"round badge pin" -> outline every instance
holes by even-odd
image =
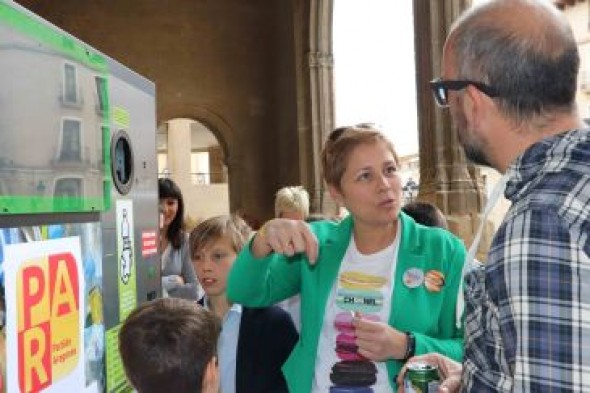
[[[445,277],[443,273],[437,270],[431,270],[426,273],[425,277],[425,281],[424,283],[427,290],[431,292],[440,292],[445,284]]]
[[[416,288],[423,284],[424,280],[424,274],[422,270],[417,268],[411,268],[406,270],[403,276],[403,281],[405,285],[409,288]]]

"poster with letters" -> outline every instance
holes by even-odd
[[[3,324],[0,330],[0,393],[31,392],[31,391],[97,393],[104,391],[105,377],[104,373],[105,333],[103,316],[102,283],[102,233],[100,224],[95,222],[6,228],[0,228],[0,303],[4,312]]]
[[[39,391],[50,392],[82,391],[85,385],[84,364],[83,310],[84,294],[84,280],[79,236],[31,243],[14,244],[5,248],[5,291],[7,311],[7,322],[6,329],[8,362],[6,380],[8,392],[18,391],[26,393]]]

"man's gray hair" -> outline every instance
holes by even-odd
[[[577,77],[580,61],[576,42],[570,26],[555,7],[538,1],[522,0],[495,0],[473,8],[465,13],[455,24],[452,32],[454,61],[458,70],[458,79],[467,79],[485,83],[495,89],[498,94],[495,100],[504,114],[518,124],[558,112],[570,112],[575,110],[575,97],[577,85]],[[514,7],[516,15],[505,18],[494,18],[496,11],[502,7],[505,16],[506,7]],[[528,9],[529,13],[521,14],[522,8]]]

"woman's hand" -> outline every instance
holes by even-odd
[[[368,319],[364,319],[357,313],[353,319],[352,324],[356,329],[356,333],[358,349],[358,353],[370,360],[375,361],[384,361],[390,359],[402,359],[406,353],[408,342],[406,334],[397,330],[383,322],[376,322]]]
[[[167,276],[162,276],[162,284],[165,289],[168,290],[184,285],[185,282],[182,276],[178,275],[165,275]]]
[[[266,222],[263,226],[257,233],[253,240],[251,249],[252,253],[257,259],[266,256],[272,252],[283,254],[289,257],[301,252],[305,253],[309,261],[312,265],[316,262],[318,254],[318,242],[316,237],[305,222],[298,220],[282,219],[278,218]]]
[[[457,362],[438,353],[429,353],[429,354],[413,357],[409,359],[399,373],[397,378],[398,388],[398,393],[404,393],[405,391],[403,385],[404,378],[407,367],[408,364],[417,362],[430,364],[437,366],[441,380],[441,383],[438,389],[438,393],[450,393],[459,392],[461,385],[462,364]]]

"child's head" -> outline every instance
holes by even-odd
[[[191,233],[189,242],[191,259],[199,281],[208,297],[225,296],[227,275],[237,255],[249,239],[252,231],[246,222],[237,215],[223,215],[207,219],[200,223]]]
[[[216,355],[217,340],[222,325],[217,317],[197,304],[188,300],[176,298],[161,298],[142,304],[128,316],[119,333],[119,346],[121,357],[126,374],[130,382],[139,393],[156,393],[165,391],[178,392],[213,392],[218,390],[218,373]]]

